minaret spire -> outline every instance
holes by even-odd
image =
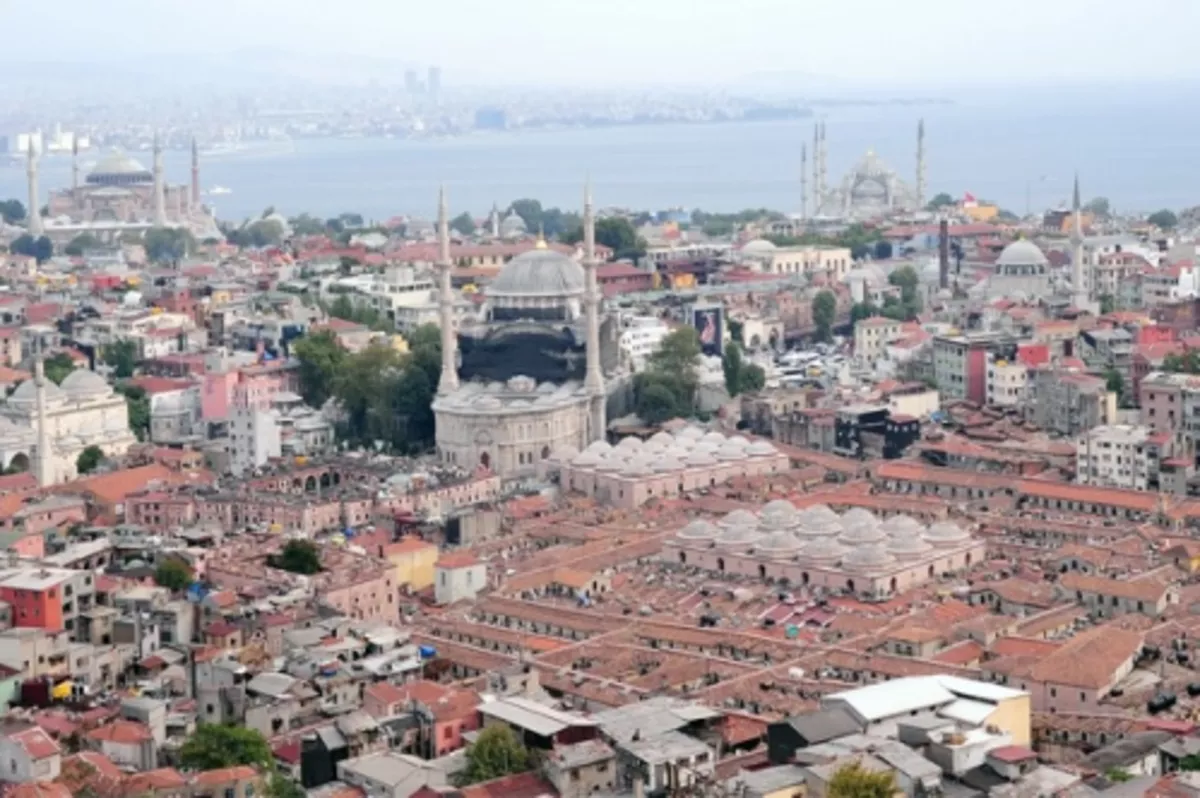
[[[197,209],[201,206],[198,146],[196,137],[193,136],[191,142],[191,184],[190,188],[191,198],[190,204],[192,208]]]
[[[807,146],[802,143],[801,162],[801,196],[800,217],[802,220],[807,219],[808,211],[808,195],[807,172]]]
[[[1087,309],[1090,304],[1090,290],[1083,260],[1083,236],[1081,214],[1081,199],[1078,173],[1076,171],[1073,188],[1071,241],[1072,249],[1072,288],[1073,296],[1072,303],[1078,310]]]
[[[438,298],[439,302],[442,358],[442,369],[438,387],[438,395],[447,395],[456,391],[459,386],[457,370],[457,340],[454,322],[454,308],[455,302],[451,284],[452,263],[450,249],[448,209],[445,189],[443,185],[439,191],[438,226],[438,236],[439,248],[436,268],[439,280]]]
[[[585,277],[586,346],[586,365],[585,388],[589,394],[591,405],[591,426],[589,441],[604,440],[606,436],[606,395],[601,363],[599,310],[600,302],[600,292],[598,287],[595,245],[595,222],[590,179],[585,183],[583,221],[583,266]]]
[[[167,223],[165,203],[165,192],[162,157],[162,152],[157,132],[154,137],[153,152],[154,208],[154,217],[153,222],[155,227],[165,227]]]
[[[34,461],[34,471],[39,487],[48,487],[55,483],[54,467],[47,415],[46,390],[46,377],[44,371],[44,356],[39,350],[35,362],[35,386],[36,390],[35,401],[36,423],[36,449]]]
[[[27,157],[28,197],[27,224],[28,234],[36,238],[44,235],[44,231],[38,195],[38,157],[35,146],[34,137],[31,133],[28,138]]]
[[[917,211],[925,207],[926,183],[925,125],[922,118],[918,125],[917,137],[916,192],[916,199]]]
[[[819,154],[818,177],[818,187],[819,195],[823,204],[827,189],[827,146],[826,127],[825,122],[821,122],[819,128]]]
[[[72,142],[72,194],[77,194],[79,187],[79,171],[78,156],[79,152],[78,143],[78,136],[73,133]]]
[[[813,215],[820,216],[823,200],[820,184],[820,124],[818,121],[814,126],[812,151],[813,155]]]

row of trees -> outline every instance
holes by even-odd
[[[352,302],[346,294],[338,296],[334,301],[324,308],[329,315],[336,318],[364,325],[373,331],[382,332],[394,332],[394,326],[387,318],[376,309],[366,305]]]
[[[727,391],[731,397],[744,393],[751,393],[761,390],[765,385],[765,371],[755,363],[748,363],[743,359],[741,346],[737,341],[731,341],[727,345],[723,354],[722,363],[724,380]]]
[[[646,241],[638,236],[635,227],[629,219],[622,217],[606,217],[595,221],[596,242],[611,249],[616,259],[638,259],[646,253]],[[563,238],[565,243],[576,244],[583,240],[583,230],[582,225],[569,231]]]
[[[878,307],[868,300],[854,305],[851,311],[851,321],[855,322],[875,316],[882,316],[899,321],[910,321],[915,319],[923,309],[923,304],[918,292],[919,276],[911,266],[903,266],[893,271],[888,277],[889,283],[893,286],[900,288],[900,297],[889,295],[885,299],[882,307]]]
[[[431,407],[441,367],[440,332],[434,324],[415,329],[408,338],[409,351],[403,354],[390,346],[375,344],[357,353],[346,352],[333,333],[327,331],[306,336],[295,344],[294,352],[300,364],[301,393],[309,404],[319,407],[332,398],[338,402],[344,415],[339,431],[340,437],[357,445],[374,445],[377,441],[392,451],[410,453],[424,451],[433,443],[434,421]]]
[[[777,246],[783,247],[788,246],[816,245],[845,247],[850,249],[852,258],[858,261],[870,255],[882,260],[892,256],[892,246],[883,239],[882,232],[878,229],[855,223],[833,236],[810,233],[799,236],[771,235],[763,237]]]

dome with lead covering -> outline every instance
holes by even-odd
[[[719,535],[720,531],[715,525],[708,521],[703,519],[696,519],[690,522],[677,533],[677,538],[688,540],[714,540]]]
[[[798,521],[799,533],[806,537],[835,537],[843,532],[843,527],[840,517],[826,505],[820,504],[805,509],[800,512]]]
[[[918,559],[930,553],[934,549],[928,542],[924,540],[918,532],[902,532],[891,537],[886,544],[886,550],[898,559]]]
[[[579,451],[573,447],[568,445],[564,445],[555,450],[551,455],[550,459],[560,463],[570,463],[579,455]]]
[[[779,499],[768,503],[760,513],[760,528],[767,532],[796,529],[799,519],[799,515],[793,504],[783,499]]]
[[[548,298],[583,296],[585,284],[583,270],[579,263],[562,253],[546,248],[543,244],[516,257],[503,266],[496,278],[485,288],[485,295],[490,299]]]
[[[60,388],[72,399],[88,399],[108,396],[111,392],[110,386],[101,376],[85,368],[77,368],[69,374],[62,382]]]
[[[746,448],[746,454],[757,457],[762,456],[769,456],[777,454],[778,450],[768,442],[764,441],[756,441]]]
[[[745,509],[736,509],[727,514],[718,522],[718,526],[725,528],[729,528],[741,526],[748,526],[752,528],[756,527],[758,523],[758,517],[750,511]]]
[[[996,262],[999,266],[1044,266],[1048,265],[1048,259],[1042,250],[1032,242],[1026,239],[1019,239],[1006,246],[1000,254]]]
[[[587,452],[602,453],[610,451],[613,448],[605,441],[601,440],[597,440],[587,446],[584,451]]]
[[[816,564],[828,566],[837,563],[847,554],[848,549],[842,545],[834,537],[818,537],[811,540],[804,545],[800,556]]]
[[[114,150],[101,158],[85,178],[85,182],[90,185],[125,185],[153,183],[153,173],[138,161],[120,150]]]
[[[869,545],[883,542],[887,538],[877,518],[868,511],[858,508],[853,508],[841,517],[843,530],[839,537],[839,541],[848,546],[856,547]]]
[[[844,558],[842,564],[844,568],[860,572],[880,570],[896,564],[895,558],[880,543],[855,547]]]
[[[674,442],[674,437],[667,433],[663,432],[658,432],[649,439],[651,443],[665,447],[672,445]]]
[[[802,541],[789,531],[778,530],[764,536],[755,546],[755,553],[764,556],[775,558],[785,557],[789,558],[799,554],[803,546]]]
[[[920,522],[909,516],[903,515],[896,515],[890,517],[882,522],[881,527],[884,532],[890,536],[902,536],[921,535],[924,531],[924,527]]]
[[[717,460],[709,453],[701,451],[694,451],[689,454],[684,462],[687,467],[698,468],[716,466]]]
[[[684,427],[674,434],[676,438],[691,440],[699,440],[705,436],[703,430],[695,426],[688,425]]]
[[[930,526],[924,536],[925,540],[937,547],[947,547],[964,543],[970,539],[970,534],[955,523],[948,521],[941,521]]]
[[[25,379],[18,386],[12,395],[8,398],[7,403],[13,406],[36,406],[36,398],[37,392],[36,379]],[[67,398],[63,390],[49,378],[45,378],[45,396],[47,404],[60,403]]]
[[[585,468],[594,468],[600,463],[605,460],[599,453],[589,448],[576,457],[571,464],[576,467]]]
[[[714,542],[719,546],[737,548],[748,548],[758,544],[764,537],[754,526],[742,525],[723,528]]]
[[[621,438],[616,447],[618,449],[628,451],[635,451],[643,447],[643,442],[639,439],[632,436]]]

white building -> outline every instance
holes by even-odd
[[[44,409],[39,408],[38,378],[23,381],[0,409],[0,463],[3,467],[27,469],[36,473],[40,456],[37,452],[40,426],[44,424],[46,455],[43,474],[39,473],[39,482],[44,485],[58,484],[77,478],[77,458],[87,447],[96,446],[108,457],[123,455],[136,441],[129,424],[126,400],[115,392],[102,377],[87,369],[78,369],[66,377],[60,386],[44,378]]]
[[[881,316],[859,320],[854,326],[854,357],[865,365],[872,365],[887,354],[887,345],[901,337],[903,325],[900,321]]]
[[[1092,428],[1081,435],[1076,445],[1077,457],[1076,461],[1077,481],[1081,484],[1140,490],[1146,490],[1149,478],[1150,464],[1147,452],[1147,442],[1152,430],[1145,426],[1123,425],[1105,425]]]
[[[479,591],[486,587],[487,576],[486,565],[471,554],[464,552],[441,556],[435,566],[435,600],[440,605],[452,604],[458,601],[469,601],[474,599]]]
[[[989,354],[989,359],[986,375],[986,388],[987,404],[999,407],[1017,407],[1023,405],[1027,397],[1028,379],[1028,369],[1026,365],[1016,360],[1009,360]]]
[[[639,316],[626,319],[624,328],[619,339],[619,345],[623,362],[628,364],[633,372],[639,372],[644,369],[650,356],[657,350],[661,342],[670,332],[670,327],[661,319],[651,316]]]
[[[235,475],[241,475],[263,466],[271,459],[282,456],[281,429],[277,411],[244,406],[239,406],[230,411],[227,448],[230,471]]]

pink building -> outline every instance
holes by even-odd
[[[964,571],[986,559],[986,544],[954,523],[943,521],[927,527],[910,516],[896,515],[881,522],[873,513],[857,507],[839,515],[824,505],[816,505],[799,512],[789,501],[780,499],[768,503],[759,514],[737,509],[714,524],[703,520],[694,520],[663,544],[662,560],[719,574],[729,573],[799,586],[843,590],[866,599],[881,600],[937,579],[943,573]]]
[[[557,473],[559,484],[565,490],[583,493],[607,504],[626,509],[636,508],[655,498],[679,496],[723,483],[735,477],[749,478],[788,471],[789,458],[765,440],[751,442],[741,436],[728,437],[716,432],[705,433],[697,427],[687,427],[672,435],[661,431],[645,442],[635,437],[626,437],[615,448],[603,441],[595,441],[581,454],[565,450],[554,453],[540,466],[547,475]]]

